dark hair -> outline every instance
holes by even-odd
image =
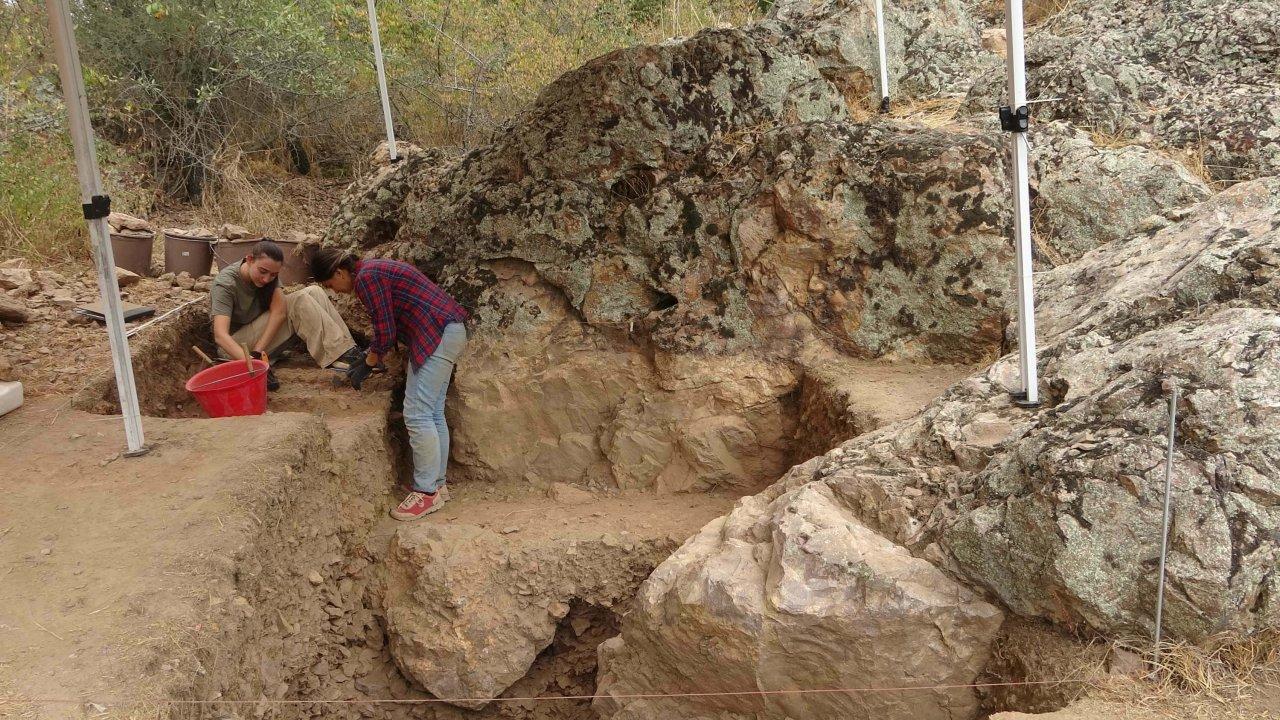
[[[316,283],[322,283],[331,279],[338,269],[342,269],[354,274],[358,256],[350,252],[332,247],[323,247],[316,250],[311,261],[311,271]]]
[[[252,248],[249,254],[249,257],[256,259],[264,256],[272,260],[283,263],[285,259],[283,249],[276,243],[268,238],[264,238],[256,243]]]
[[[282,263],[284,262],[284,253],[281,247],[272,240],[265,238],[254,244],[249,254],[250,260],[264,257]],[[256,289],[258,302],[264,310],[270,307],[271,301],[279,284],[278,276],[268,284]]]

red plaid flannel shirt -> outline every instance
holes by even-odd
[[[438,346],[445,327],[452,322],[465,322],[469,314],[455,300],[411,264],[395,260],[374,259],[359,261],[356,266],[354,290],[371,315],[373,336],[369,350],[383,356],[398,340],[407,347],[412,366],[417,369],[432,355]]]

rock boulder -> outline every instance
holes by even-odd
[[[962,685],[972,681],[987,660],[989,646],[1003,621],[1001,612],[933,567],[865,526],[827,488],[815,483],[768,499],[767,495],[746,499],[728,516],[710,524],[663,564],[642,587],[619,637],[601,646],[598,713],[609,720],[702,717],[877,719],[972,716],[978,705],[971,689],[955,688],[904,693],[822,692],[842,688],[897,687],[904,685]],[[758,689],[765,694],[690,699],[633,697],[653,693],[739,692]],[[820,691],[811,693],[768,692],[797,690]]]
[[[387,632],[390,653],[406,676],[433,695],[461,708],[482,709],[488,701],[478,699],[495,697],[526,675],[538,654],[552,642],[558,622],[568,614],[572,602],[583,602],[606,609],[619,605],[676,543],[665,537],[641,537],[624,532],[595,537],[588,541],[568,538],[524,542],[481,527],[456,524],[424,524],[397,531],[369,589]]]
[[[1273,2],[1254,0],[1225,4],[1211,0],[1186,0],[1171,5],[1140,0],[1106,0],[1088,3],[1072,3],[1029,34],[1027,45],[1027,94],[1030,99],[1056,99],[1034,107],[1036,120],[1061,119],[1123,137],[1143,138],[1183,150],[1217,180],[1230,183],[1280,173],[1280,76],[1274,70],[1280,59],[1280,39]],[[1004,77],[998,63],[992,61],[970,92],[967,108],[994,123],[993,107],[1004,103]]]
[[[1098,245],[1124,238],[1170,212],[1206,199],[1213,193],[1207,185],[1168,155],[1135,143],[1111,147],[1094,143],[1087,134],[1062,121],[1037,124],[1030,136],[1033,227],[1043,259],[1054,266],[1075,260]]]

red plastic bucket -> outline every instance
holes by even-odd
[[[267,406],[267,363],[253,359],[254,371],[251,375],[242,361],[226,362],[201,371],[186,381],[186,389],[191,392],[208,415],[212,418],[264,414]]]

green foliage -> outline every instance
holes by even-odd
[[[82,202],[69,137],[63,132],[37,132],[22,130],[0,136],[0,258],[23,257],[45,264],[59,265],[90,258],[86,226],[80,208]],[[98,156],[104,170],[104,183],[115,208],[144,215],[149,209],[149,198],[137,190],[140,178],[130,176],[131,161],[108,143],[98,143]]]
[[[162,0],[149,2],[78,0],[72,4],[91,109],[99,136],[145,159],[165,192],[194,199],[235,175],[230,166],[248,156],[300,172],[349,172],[383,136],[365,4],[356,0]],[[742,24],[758,16],[757,0],[381,0],[378,9],[397,136],[423,145],[469,147],[482,142],[503,120],[531,101],[550,80],[596,56],[627,45],[654,42],[723,23]],[[24,128],[49,130],[62,122],[56,89],[56,69],[49,58],[43,4],[35,0],[0,1],[0,91],[23,107],[38,109]],[[33,88],[54,89],[49,98],[36,98]],[[47,171],[64,167],[50,158]]]
[[[82,60],[102,127],[116,138],[141,140],[158,176],[169,189],[197,198],[216,169],[216,157],[233,143],[262,148],[307,132],[318,106],[344,96],[343,44],[336,42],[325,15],[310,5],[287,0],[166,0],[142,6],[110,0],[86,0],[76,7]]]

